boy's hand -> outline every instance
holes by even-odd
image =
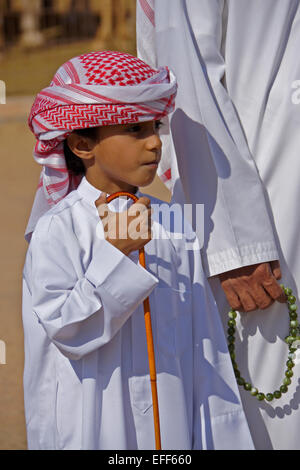
[[[146,197],[142,197],[136,202],[126,211],[118,213],[109,210],[106,200],[107,195],[106,193],[102,193],[98,200],[94,201],[103,225],[104,233],[106,240],[125,254],[128,255],[133,251],[139,250],[151,240],[151,213],[150,200]]]

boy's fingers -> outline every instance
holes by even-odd
[[[102,204],[106,204],[107,193],[103,192],[101,192],[100,196],[95,202],[96,207],[97,207]]]
[[[150,199],[144,196],[140,198],[134,203],[137,204],[142,204],[148,208],[149,207],[151,203]]]
[[[108,206],[106,201],[107,195],[107,193],[102,192],[100,196],[95,202],[100,218],[101,218],[105,217],[108,213],[109,211]]]
[[[128,210],[128,215],[131,216],[135,217],[141,215],[142,213],[147,211],[150,210],[150,200],[147,198],[142,198],[133,204],[132,204]],[[149,200],[149,204],[148,206],[148,202]]]

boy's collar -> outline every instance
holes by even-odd
[[[102,191],[93,186],[92,184],[88,182],[85,176],[84,176],[81,181],[77,189],[77,190],[82,197],[93,205],[94,205],[95,201],[99,198],[102,192]],[[140,197],[140,193],[139,188],[135,194],[138,197]]]
[[[85,176],[84,176],[81,181],[77,189],[77,190],[82,197],[86,200],[93,204],[94,204],[96,200],[101,196],[102,191],[98,189],[88,182]]]

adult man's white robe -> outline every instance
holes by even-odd
[[[31,239],[24,269],[24,291],[23,314],[25,345],[24,391],[28,445],[30,449],[154,449],[154,428],[143,309],[142,302],[149,294],[155,347],[162,449],[252,449],[253,444],[241,404],[221,323],[216,306],[202,271],[197,238],[189,231],[173,233],[170,225],[160,224],[158,207],[154,205],[153,239],[145,246],[147,271],[139,265],[136,252],[128,257],[100,236],[103,230],[95,204],[101,193],[83,178],[80,186],[39,220]],[[109,206],[113,211],[117,208],[115,200]],[[122,211],[129,202],[123,199]]]
[[[169,65],[177,77],[179,86],[176,107],[170,122],[173,140],[164,156],[161,172],[165,179],[169,177],[168,166],[172,169],[170,185],[173,189],[173,199],[177,202],[204,203],[206,210],[204,267],[209,277],[238,267],[280,258],[284,284],[292,287],[296,296],[300,277],[300,245],[298,241],[299,212],[298,208],[299,142],[299,96],[300,63],[298,59],[300,10],[298,0],[184,0],[142,1],[138,3],[137,29],[139,56],[151,63]],[[237,358],[244,377],[265,393],[278,389],[284,376],[287,348],[283,338],[288,334],[287,306],[275,304],[266,311],[243,314],[240,324],[240,341],[237,345]],[[299,365],[294,368],[295,378],[288,393],[274,403],[261,403],[242,390],[243,402],[256,449],[300,449],[298,434],[300,420]],[[214,292],[224,320],[228,307],[218,281],[213,281]]]

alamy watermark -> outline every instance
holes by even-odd
[[[198,250],[202,248],[204,243],[204,204],[187,204],[181,205],[176,203],[172,204],[163,203],[159,204],[151,204],[151,210],[152,214],[151,221],[149,220],[148,213],[145,206],[137,203],[131,206],[129,210],[124,212],[124,205],[119,198],[120,203],[114,206],[115,211],[113,211],[104,204],[98,206],[99,215],[101,219],[97,226],[97,237],[102,239],[108,237],[111,239],[125,239],[129,237],[133,239],[147,239],[151,229],[151,239],[160,239],[184,240],[186,250]],[[116,214],[122,212],[122,216],[117,219]]]
[[[292,94],[291,99],[292,103],[297,105],[300,104],[300,80],[296,80],[292,82],[291,88],[295,90]]]
[[[2,364],[6,364],[6,345],[4,341],[2,340],[0,340],[0,365]]]
[[[6,104],[6,85],[4,81],[2,80],[0,80],[0,104]]]

